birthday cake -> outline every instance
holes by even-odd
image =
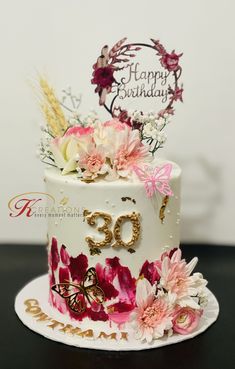
[[[173,104],[178,100],[182,101],[183,86],[178,84],[181,74],[180,58],[183,54],[169,53],[158,40],[151,40],[150,44],[134,43],[128,44],[124,38],[110,49],[105,46],[93,67],[92,84],[96,85],[95,91],[99,97],[99,102],[111,115],[110,119],[101,122],[95,113],[83,118],[67,105],[69,98],[74,104],[75,98],[69,89],[61,102],[45,78],[40,79],[42,98],[41,104],[47,122],[41,147],[41,159],[51,166],[45,170],[46,191],[54,201],[54,206],[60,209],[59,217],[48,216],[48,263],[49,267],[48,286],[48,297],[50,305],[70,322],[63,329],[72,333],[75,341],[77,336],[97,340],[103,338],[110,339],[135,340],[147,343],[176,334],[186,335],[197,329],[206,302],[205,287],[207,283],[200,273],[192,273],[197,263],[197,257],[187,263],[182,257],[180,247],[180,189],[181,169],[176,163],[160,158],[157,154],[166,141],[165,128],[174,112]],[[158,112],[146,112],[117,105],[117,101],[140,98],[160,99],[163,106]],[[160,61],[160,70],[141,71],[140,62],[133,62],[137,54],[146,48],[155,54],[154,61]],[[66,115],[66,110],[73,114]]]

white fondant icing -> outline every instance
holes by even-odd
[[[141,267],[145,260],[153,261],[157,260],[162,252],[164,245],[166,245],[170,248],[179,246],[180,238],[180,232],[176,220],[178,216],[180,208],[180,201],[176,201],[180,194],[180,184],[181,170],[177,164],[173,163],[173,168],[170,182],[170,186],[174,194],[169,200],[168,207],[169,205],[172,212],[165,214],[164,223],[162,223],[159,217],[159,212],[162,205],[162,196],[158,192],[151,198],[147,198],[143,183],[136,181],[119,180],[111,182],[102,180],[92,183],[85,183],[80,181],[75,174],[62,176],[60,171],[55,168],[46,169],[45,173],[46,179],[46,191],[55,198],[54,208],[67,209],[63,211],[65,214],[58,225],[53,217],[48,217],[48,228],[49,242],[54,236],[57,240],[59,245],[65,245],[69,254],[74,257],[82,253],[88,256],[90,268],[99,262],[104,265],[107,258],[119,257],[122,264],[128,266],[133,276],[138,276]],[[104,234],[97,231],[96,227],[91,227],[86,221],[83,216],[84,209],[94,212],[99,211],[107,213],[111,215],[113,219],[112,228],[118,217],[135,212],[140,214],[141,232],[139,239],[133,247],[136,253],[129,253],[126,248],[114,248],[110,246],[101,249],[102,253],[99,255],[90,255],[88,244],[84,239],[88,236],[93,237],[96,241],[100,241],[104,239]],[[131,236],[130,227],[122,226],[122,238],[126,241],[130,240]],[[64,196],[68,197],[68,203],[62,208],[59,202],[62,189]],[[115,200],[115,207],[110,206],[110,199]],[[97,225],[102,225],[103,221],[101,218]],[[127,197],[125,201],[121,199]],[[77,216],[72,216],[75,212]]]

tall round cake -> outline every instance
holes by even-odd
[[[59,209],[59,217],[49,217],[48,230],[49,246],[48,250],[49,254],[50,300],[53,307],[79,321],[84,321],[85,325],[90,327],[92,322],[93,327],[99,331],[99,325],[97,321],[106,322],[104,329],[119,329],[120,324],[128,324],[130,314],[135,308],[135,301],[136,281],[146,275],[152,282],[159,276],[157,270],[154,266],[161,254],[179,246],[180,184],[181,169],[175,164],[171,163],[173,167],[170,185],[175,194],[169,199],[158,194],[153,198],[147,198],[142,184],[138,181],[119,180],[111,182],[101,180],[94,183],[85,183],[77,180],[76,174],[62,176],[60,170],[53,168],[47,169],[45,173],[46,190],[55,200],[54,206]],[[72,289],[75,294],[72,300],[67,298]],[[71,283],[66,292],[66,286],[61,283]],[[89,274],[92,270],[92,279],[89,283]],[[76,289],[80,289],[81,294],[76,295]],[[90,288],[95,283],[95,288]]]
[[[181,168],[173,162],[160,159],[157,153],[164,145],[166,138],[165,129],[174,112],[173,103],[182,100],[183,87],[179,83],[182,70],[179,63],[182,54],[168,53],[158,40],[151,39],[151,43],[126,43],[125,37],[110,49],[105,45],[93,67],[92,84],[96,85],[95,91],[99,97],[99,102],[111,115],[110,120],[102,121],[94,113],[82,118],[76,107],[78,100],[69,88],[59,100],[45,78],[40,78],[42,98],[41,105],[47,122],[40,148],[41,160],[51,166],[45,170],[44,178],[48,200],[48,256],[49,276],[33,281],[19,299],[36,290],[36,297],[24,299],[25,312],[31,313],[36,320],[46,322],[46,326],[34,329],[47,337],[78,346],[103,348],[103,340],[122,341],[121,349],[139,349],[148,348],[158,340],[162,340],[161,344],[177,342],[177,335],[195,335],[207,300],[205,287],[207,282],[200,273],[192,273],[198,261],[196,257],[188,263],[182,257],[180,247],[180,190]],[[151,98],[162,106],[158,112],[128,109],[116,103],[143,98]],[[141,62],[130,62],[144,49],[154,51],[154,65],[155,70],[142,69]],[[92,339],[95,344],[81,344],[80,339]],[[27,320],[27,326],[36,326]],[[158,57],[159,70],[155,66]],[[67,117],[65,110],[71,112]],[[111,342],[109,349],[114,348]]]

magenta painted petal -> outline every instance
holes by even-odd
[[[106,260],[106,264],[112,268],[113,270],[117,271],[120,266],[120,262],[118,261],[121,260],[117,257],[113,257],[115,258],[107,258]]]
[[[66,266],[65,268],[61,267],[59,269],[59,282],[62,283],[68,282],[70,279],[70,275],[69,270]]]
[[[52,270],[55,271],[57,269],[60,258],[57,245],[57,241],[56,238],[53,237],[51,243],[51,247],[49,257],[49,265],[50,265]]]
[[[155,282],[160,280],[160,276],[157,270],[155,263],[151,262],[151,263],[147,260],[146,260],[142,267],[140,271],[140,276],[142,275],[153,285]]]
[[[117,274],[119,269],[121,265],[120,264],[118,256],[113,258],[107,258],[106,261],[106,266],[104,269],[104,276],[105,280],[110,282],[112,283]]]
[[[71,275],[71,277],[73,281],[75,280],[78,282],[80,282],[83,278],[85,274],[88,267],[88,259],[86,255],[82,254],[81,254],[74,258],[72,257],[70,257],[70,263],[69,268]]]
[[[108,308],[114,311],[115,312],[121,313],[125,312],[129,312],[133,310],[135,307],[135,305],[133,304],[128,303],[124,302],[119,302],[109,306]]]
[[[99,285],[103,291],[104,292],[105,298],[106,300],[110,300],[112,298],[118,297],[119,293],[112,284],[104,280],[99,280]]]
[[[53,271],[50,275],[49,273],[49,286],[52,287],[55,283],[55,277]]]
[[[103,290],[105,297],[106,300],[111,300],[109,299],[117,297],[119,293],[115,288],[111,282],[113,281],[113,276],[111,276],[109,272],[109,268],[103,268],[99,262],[96,266],[96,271],[99,285],[102,290]]]
[[[66,249],[66,246],[62,245],[60,251],[60,257],[63,264],[67,266],[70,264],[70,258],[68,253]]]
[[[89,316],[91,320],[96,321],[107,321],[109,318],[108,314],[104,311],[104,309],[102,305],[100,305],[100,307],[99,311],[95,311],[91,308],[87,310],[88,316]]]
[[[115,312],[111,314],[109,314],[109,319],[115,323],[118,324],[122,324],[128,321],[130,317],[131,311],[128,312],[116,313]]]
[[[136,289],[135,278],[132,278],[130,271],[127,267],[120,266],[119,270],[118,271],[118,279],[120,287],[120,294],[119,292],[120,300],[123,301],[128,301],[132,303],[135,301],[135,293]]]
[[[87,307],[86,310],[84,312],[80,313],[81,314],[76,313],[70,309],[69,308],[67,305],[67,311],[68,311],[71,318],[78,321],[81,321],[88,316]]]

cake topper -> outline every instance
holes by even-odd
[[[126,43],[127,38],[124,38],[118,42],[109,50],[107,44],[102,48],[101,53],[93,67],[93,76],[91,83],[96,85],[95,91],[99,96],[99,104],[103,106],[109,112],[113,118],[117,118],[121,121],[140,131],[141,139],[150,145],[150,151],[153,155],[157,149],[161,148],[165,140],[165,136],[163,130],[168,122],[170,116],[174,115],[174,105],[178,100],[182,102],[183,85],[179,82],[182,72],[182,68],[179,63],[182,53],[178,54],[174,50],[169,54],[159,40],[150,39],[151,43]],[[150,104],[151,110],[147,112],[136,109],[142,103],[143,107]],[[135,107],[129,111],[128,106]],[[149,54],[149,51],[154,52],[155,55]],[[155,107],[155,112],[152,111],[152,107]],[[150,100],[148,104],[146,100]]]
[[[39,77],[40,93],[40,103],[47,125],[42,129],[43,135],[39,150],[39,156],[44,163],[52,165],[60,169],[62,175],[77,173],[77,178],[88,184],[101,179],[105,180],[114,181],[120,178],[143,181],[148,197],[152,197],[157,191],[163,195],[173,196],[169,184],[172,166],[155,167],[154,155],[158,149],[162,148],[166,138],[164,129],[174,112],[174,103],[182,99],[183,87],[179,82],[182,71],[179,61],[182,55],[173,51],[168,53],[162,44],[157,40],[151,39],[149,43],[127,43],[125,37],[110,49],[106,46],[103,47],[101,53],[93,67],[93,77],[91,82],[96,85],[95,91],[99,96],[99,103],[111,114],[111,120],[102,123],[95,112],[89,113],[87,117],[82,117],[79,111],[81,96],[73,93],[70,86],[62,91],[62,97],[58,98],[54,90],[44,77]],[[154,112],[150,110],[143,111],[147,106],[156,108]],[[163,177],[161,173],[168,174]],[[144,108],[138,110],[139,106]]]

